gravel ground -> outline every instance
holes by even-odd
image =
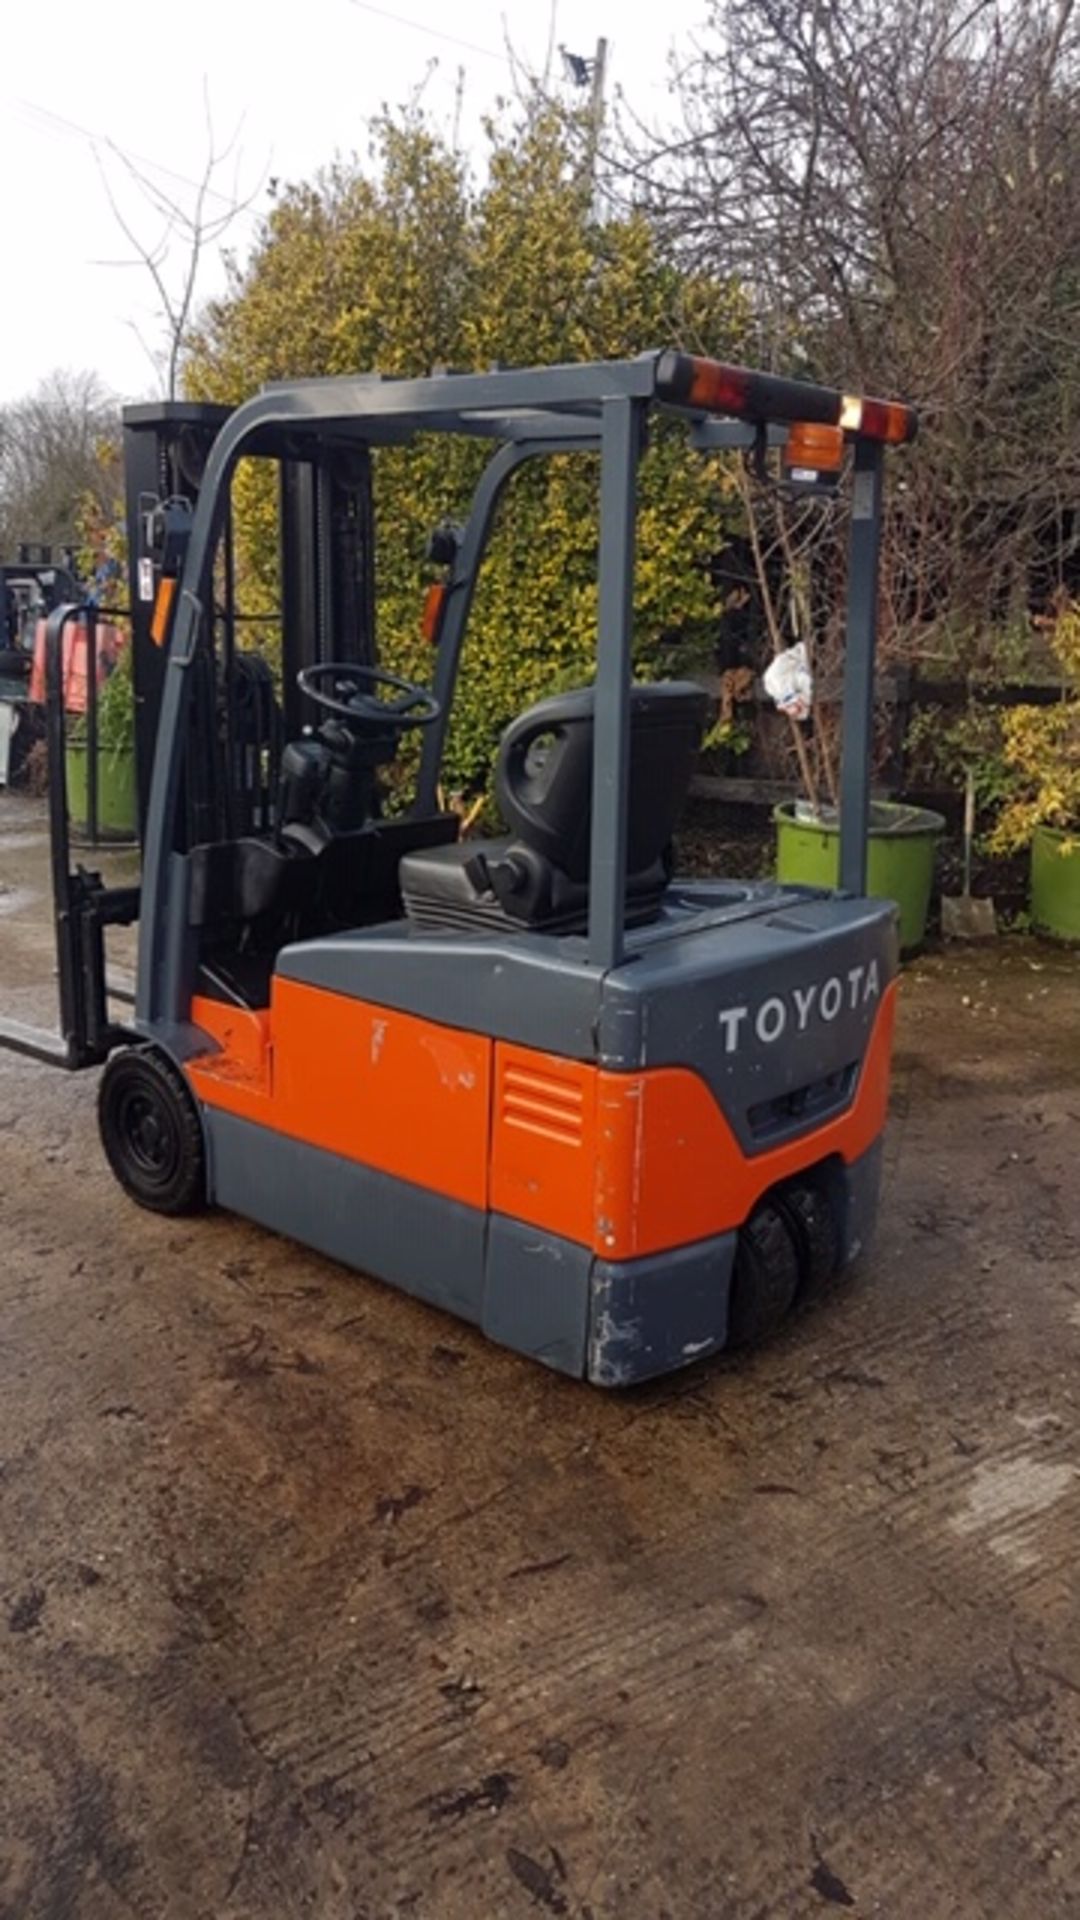
[[[798,1920],[835,1910],[900,1920],[1048,1920],[1080,1914],[1080,1631],[1078,1627],[1080,1323],[1080,968],[1068,956],[1013,938],[992,950],[927,957],[905,973],[880,1242],[860,1273],[758,1354],[609,1398],[494,1349],[461,1324],[229,1217],[167,1224],[128,1205],[105,1170],[95,1134],[95,1074],[70,1078],[0,1053],[0,1913],[4,1920],[536,1920]],[[40,809],[0,795],[0,986],[6,1011],[50,1015],[50,949]]]

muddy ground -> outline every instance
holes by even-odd
[[[992,952],[927,957],[905,974],[881,1238],[861,1274],[753,1359],[718,1363],[628,1397],[605,1397],[491,1347],[462,1325],[228,1217],[171,1225],[132,1209],[103,1168],[94,1122],[95,1084],[0,1055],[0,1910],[3,1920],[536,1920],[797,1920],[839,1912],[901,1920],[1044,1920],[1080,1914],[1080,1182],[1080,965],[1050,949],[1013,939]],[[39,817],[25,802],[0,801],[0,984],[8,1009],[46,1015],[51,989]]]

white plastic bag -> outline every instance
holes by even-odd
[[[813,681],[805,645],[801,640],[775,657],[764,674],[764,688],[779,710],[798,721],[806,719],[811,712],[813,697]]]

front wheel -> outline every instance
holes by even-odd
[[[152,1048],[138,1047],[115,1052],[106,1063],[100,1084],[98,1109],[101,1138],[110,1167],[126,1193],[142,1207],[171,1217],[198,1212],[206,1203],[206,1164],[202,1127],[196,1106],[182,1076],[167,1058]]]

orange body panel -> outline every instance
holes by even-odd
[[[271,1024],[269,1011],[251,1011],[197,996],[192,1001],[192,1021],[215,1041],[220,1051],[197,1059],[189,1064],[189,1076],[199,1096],[214,1105],[232,1106],[226,1090],[233,1089],[241,1104],[246,1096],[266,1100],[270,1093]],[[209,1091],[201,1091],[205,1079]],[[243,1111],[242,1104],[235,1110]]]
[[[597,1067],[500,1042],[495,1044],[495,1090],[493,1104],[491,1170],[491,1206],[499,1212],[587,1245],[593,1245],[595,1215]]]
[[[204,1102],[483,1210],[488,1204],[488,1148],[491,1043],[488,1039],[285,979],[275,979],[270,1014],[250,1013],[196,997],[191,1019],[216,1039],[222,1050],[187,1064],[195,1095]]]
[[[768,1188],[817,1160],[834,1155],[849,1164],[868,1150],[885,1125],[896,988],[888,988],[878,1013],[850,1108],[801,1137],[751,1157],[746,1156],[706,1083],[687,1068],[658,1068],[636,1075],[599,1073],[595,1251],[611,1260],[627,1260],[738,1228]]]
[[[619,1073],[479,1036],[292,981],[276,980],[270,1013],[252,1013],[196,998],[191,1017],[221,1048],[187,1066],[194,1091],[202,1101],[481,1209],[491,1209],[586,1246],[609,1260],[630,1260],[734,1230],[771,1185],[830,1155],[850,1164],[868,1150],[885,1125],[896,986],[883,995],[850,1108],[797,1139],[748,1158],[705,1081],[685,1066]]]
[[[491,1204],[496,1210],[592,1247],[596,1253],[612,1260],[633,1259],[740,1227],[762,1194],[777,1181],[828,1155],[851,1163],[872,1145],[885,1123],[896,988],[888,988],[879,1011],[850,1108],[806,1135],[750,1158],[745,1155],[705,1080],[685,1067],[654,1068],[636,1074],[616,1073],[497,1043],[491,1165]]]

